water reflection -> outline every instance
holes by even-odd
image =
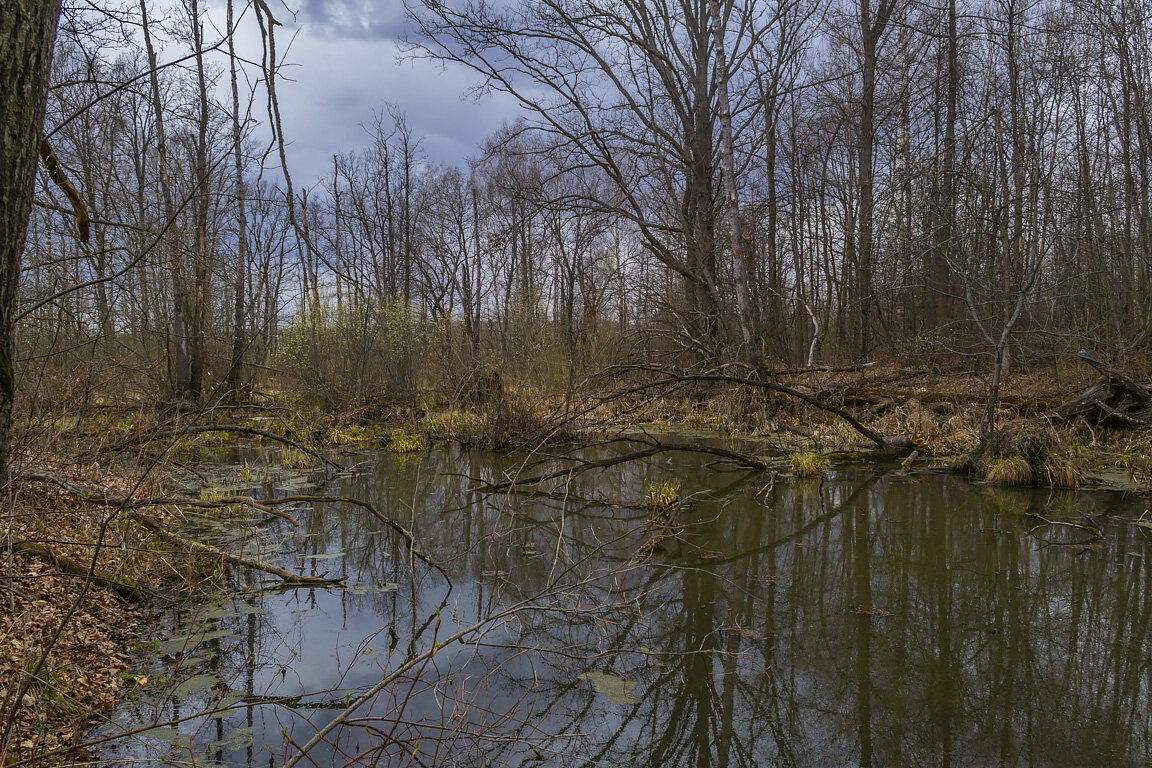
[[[1043,517],[1102,514],[1126,502],[1118,496],[988,489],[946,476],[863,473],[766,488],[763,474],[717,473],[689,454],[584,475],[562,494],[476,495],[467,477],[497,478],[517,467],[512,460],[480,452],[443,450],[405,464],[382,458],[375,472],[336,482],[332,494],[364,497],[415,531],[425,553],[447,567],[453,585],[426,567],[410,568],[404,542],[357,508],[335,505],[300,514],[301,526],[275,542],[290,569],[348,576],[349,590],[247,591],[223,608],[201,607],[184,621],[211,632],[211,640],[168,657],[169,697],[137,697],[116,714],[121,729],[188,716],[183,723],[119,745],[107,758],[153,758],[230,765],[278,765],[353,697],[413,655],[482,618],[524,601],[526,609],[463,644],[450,645],[386,690],[313,759],[318,765],[412,765],[885,766],[1116,766],[1149,764],[1152,590],[1145,535],[1132,525],[1110,526],[1100,546],[1078,546],[1082,531],[1051,526],[1027,533]],[[677,477],[689,502],[678,513],[682,542],[669,554],[641,555],[653,533],[638,505],[646,478]],[[181,690],[181,684],[208,669],[212,686]],[[218,716],[195,716],[209,706],[228,708]]]

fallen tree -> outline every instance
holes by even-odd
[[[30,555],[44,562],[65,574],[81,578],[90,579],[93,584],[112,590],[125,599],[137,603],[143,598],[140,589],[124,576],[107,574],[96,571],[90,576],[88,568],[77,562],[67,555],[37,542],[24,540],[11,543],[9,549],[12,553]]]
[[[156,506],[162,504],[175,504],[176,500],[169,498],[162,501],[145,499],[138,502],[119,496],[107,489],[87,487],[66,478],[40,470],[29,470],[22,475],[23,479],[55,485],[90,503],[126,510],[131,518],[151,533],[190,552],[209,555],[234,565],[251,568],[274,575],[289,585],[330,585],[338,583],[342,580],[296,574],[274,564],[225,552],[209,545],[173,533],[156,520],[136,510],[141,506]],[[260,504],[254,500],[248,500],[255,504]]]
[[[543,461],[566,461],[575,462],[572,466],[524,477],[515,477],[500,482],[483,484],[476,489],[482,492],[495,492],[526,485],[533,485],[562,478],[566,482],[578,475],[591,470],[607,468],[668,452],[686,452],[710,455],[753,470],[765,470],[769,465],[751,456],[720,448],[682,443],[662,443],[646,437],[617,438],[581,448],[601,446],[625,442],[635,442],[646,443],[647,447],[615,456],[598,459],[587,459],[577,456],[557,456],[547,457]]]
[[[1082,349],[1078,354],[1079,358],[1102,374],[1101,378],[1078,396],[1056,408],[1053,415],[1063,418],[1081,417],[1108,426],[1149,426],[1152,422],[1152,384],[1146,385],[1101,360],[1088,350]]]

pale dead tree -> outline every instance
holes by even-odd
[[[723,194],[726,202],[733,267],[733,278],[737,299],[738,320],[744,360],[754,368],[758,363],[752,318],[752,270],[747,246],[742,230],[733,133],[732,110],[729,87],[732,72],[726,53],[726,35],[727,19],[733,9],[730,2],[722,8],[720,0],[709,0],[708,6],[712,36],[716,85],[716,96],[719,125],[719,146],[721,175],[723,183]]]

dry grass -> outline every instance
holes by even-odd
[[[991,483],[1003,485],[1038,485],[1051,487],[1072,488],[1080,485],[1084,478],[1083,472],[1073,456],[1072,441],[1068,430],[1058,430],[1045,422],[1018,420],[1001,423],[986,445],[982,446],[968,456],[963,466],[982,476]]]
[[[327,444],[335,446],[355,445],[360,449],[366,449],[383,438],[383,433],[377,428],[353,424],[332,426],[326,435]]]
[[[915,398],[911,398],[904,403],[893,408],[875,421],[873,426],[882,433],[888,435],[898,435],[913,434],[918,435],[927,440],[937,435],[940,430],[941,424],[935,410],[928,407]]]
[[[1042,466],[1041,477],[1046,485],[1057,488],[1076,488],[1084,481],[1084,474],[1076,462],[1066,456],[1049,456]]]
[[[461,439],[469,436],[479,423],[479,419],[475,414],[468,411],[456,410],[449,410],[426,415],[421,422],[421,429],[433,439]]]
[[[985,479],[992,484],[1008,486],[1021,486],[1032,485],[1036,478],[1031,466],[1023,456],[1015,455],[1010,455],[991,460],[985,473]]]
[[[963,408],[948,417],[941,425],[938,430],[925,441],[925,448],[927,452],[937,456],[954,455],[974,452],[978,448],[979,442],[980,413],[978,408]]]

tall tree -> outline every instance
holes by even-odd
[[[232,103],[232,134],[234,161],[234,177],[237,230],[237,247],[233,289],[234,316],[232,353],[227,382],[229,392],[235,397],[240,390],[243,357],[247,345],[246,328],[245,287],[249,262],[249,251],[245,183],[242,150],[242,135],[236,56],[233,37],[235,33],[233,0],[227,0],[228,46]]]
[[[870,331],[872,312],[875,301],[873,280],[874,264],[874,155],[876,127],[875,112],[878,51],[890,18],[894,9],[896,0],[880,0],[874,9],[873,0],[859,0],[859,14],[858,19],[862,53],[862,84],[858,141],[858,195],[857,282],[859,354],[862,358],[868,354],[871,343]]]
[[[0,254],[0,484],[7,485],[15,380],[13,338],[21,260],[33,198],[36,166],[50,78],[52,53],[60,11],[60,0],[0,0],[0,93]]]

